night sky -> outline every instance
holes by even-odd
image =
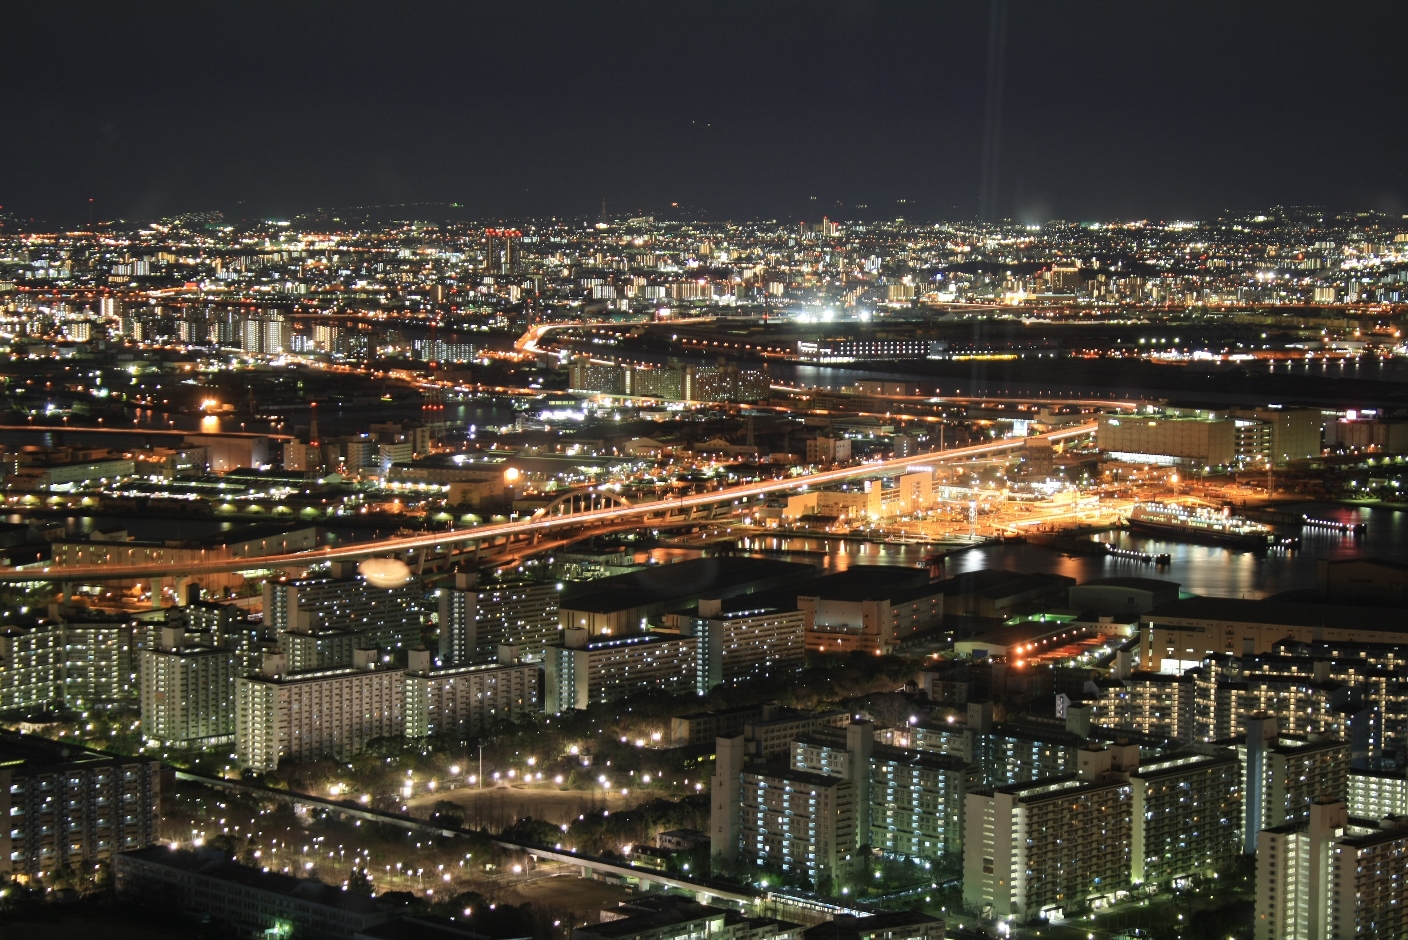
[[[8,85],[0,143],[0,205],[16,215],[61,223],[95,219],[145,219],[216,208],[235,218],[286,217],[308,210],[409,202],[460,203],[468,217],[596,216],[604,196],[609,212],[683,212],[705,219],[970,218],[977,216],[988,24],[987,2],[715,2],[285,3],[9,3],[3,16]],[[1011,1],[998,208],[1017,219],[1201,218],[1281,204],[1408,212],[1408,75],[1404,69],[1408,3],[1176,3]]]

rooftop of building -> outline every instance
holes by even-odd
[[[676,896],[641,897],[625,903],[611,913],[624,914],[623,918],[574,929],[573,936],[610,940],[696,921],[721,918],[726,926],[745,924],[752,928],[773,925],[786,929],[795,925],[767,918],[753,918],[739,912],[703,904]]]
[[[151,763],[152,759],[106,754],[34,735],[12,732],[0,732],[0,768],[13,770],[22,767],[26,770],[42,771],[80,764],[120,764]]]
[[[1378,821],[1377,828],[1369,832],[1348,833],[1340,840],[1340,844],[1356,848],[1364,848],[1385,843],[1401,841],[1408,842],[1408,818],[1392,816]]]
[[[1408,562],[1379,557],[1362,558],[1328,559],[1321,562],[1331,568],[1364,566],[1402,572],[1408,570]]]
[[[448,678],[507,669],[535,669],[540,668],[541,664],[537,662],[493,662],[470,663],[456,666],[436,667],[424,672],[407,669],[408,675],[424,678]]]
[[[1403,770],[1392,771],[1363,769],[1350,769],[1350,777],[1372,778],[1378,780],[1390,781],[1408,787],[1408,777]]]
[[[1408,632],[1408,607],[1392,608],[1244,599],[1236,598],[1195,597],[1177,600],[1157,607],[1142,616],[1145,623],[1171,619],[1212,620],[1225,622],[1296,627],[1326,627],[1340,629],[1363,629],[1379,631]]]
[[[696,638],[683,636],[677,633],[667,632],[652,632],[625,636],[609,637],[594,639],[579,649],[590,651],[608,650],[622,647],[685,641],[696,642]]]
[[[763,706],[763,713],[755,720],[748,722],[748,726],[755,727],[775,724],[794,723],[800,721],[824,721],[849,713],[844,710],[836,709],[823,711],[776,705]]]
[[[829,789],[848,782],[843,778],[830,776],[807,771],[794,769],[785,763],[768,762],[748,765],[743,770],[744,776],[748,775],[785,781],[794,784]]]
[[[1327,735],[1314,735],[1310,738],[1293,737],[1282,734],[1274,738],[1270,743],[1268,749],[1276,753],[1288,755],[1324,750],[1344,749],[1347,753],[1350,746],[1349,742]],[[1211,742],[1214,746],[1221,748],[1247,746],[1247,734],[1241,734],[1232,737]]]
[[[486,933],[472,929],[468,926],[445,917],[422,915],[414,917],[401,917],[376,925],[360,929],[357,936],[378,940],[531,940],[527,935],[514,932],[490,931]]]
[[[1181,585],[1177,582],[1159,579],[1128,576],[1118,576],[1114,577],[1097,578],[1081,582],[1077,587],[1107,587],[1154,592],[1169,591],[1178,591]]]
[[[221,548],[230,545],[270,539],[298,532],[313,530],[315,526],[271,523],[236,523],[210,533],[185,537],[178,535],[170,540],[152,539],[121,541],[104,541],[85,538],[66,538],[57,540],[56,544],[75,544],[87,546],[145,547],[204,548]]]
[[[1191,769],[1224,765],[1234,765],[1240,769],[1241,761],[1233,750],[1221,749],[1211,753],[1198,753],[1176,754],[1141,765],[1137,770],[1131,771],[1131,776],[1143,779],[1156,779],[1178,776],[1187,772]]]
[[[1102,779],[1087,780],[1075,775],[1056,777],[996,787],[987,792],[1014,795],[1021,802],[1043,802],[1053,799],[1064,799],[1075,794],[1126,785],[1122,774],[1115,774]]]
[[[969,766],[969,762],[957,756],[878,743],[873,744],[872,756],[890,762],[936,771],[947,771],[962,770]],[[794,743],[806,746],[818,746],[846,750],[846,730],[842,728],[822,728],[797,737]]]
[[[882,932],[910,929],[924,925],[932,925],[936,932],[942,934],[943,922],[937,918],[919,911],[885,911],[862,917],[846,914],[839,914],[833,919],[808,928],[804,934],[805,940],[863,940],[861,938],[890,935]]]
[[[980,631],[969,637],[959,641],[960,644],[969,645],[989,644],[995,646],[1011,646],[1046,639],[1052,637],[1063,638],[1068,636],[1073,641],[1087,634],[1083,628],[1075,626],[1068,620],[1046,619],[1031,619]]]
[[[1000,569],[983,569],[975,571],[964,572],[937,584],[946,596],[957,596],[970,595],[997,599],[1032,590],[1044,588],[1068,587],[1077,583],[1074,578],[1054,574],[1013,572]]]
[[[365,675],[396,673],[401,674],[405,672],[404,668],[392,668],[377,664],[365,667],[349,667],[307,672],[290,673],[274,677],[259,675],[246,677],[242,680],[267,684],[290,684],[330,680]]]
[[[802,581],[815,573],[816,567],[810,564],[744,557],[723,556],[693,559],[672,564],[651,566],[641,570],[574,585],[564,592],[560,603],[563,609],[596,613],[610,613],[656,604],[687,603],[692,599],[717,591],[734,592],[753,584],[763,587],[773,587],[790,580]]]
[[[888,599],[893,603],[901,602],[938,593],[937,585],[930,585],[928,571],[911,567],[866,565],[824,576],[798,590],[799,595],[819,597],[824,600],[849,602]]]
[[[779,606],[758,606],[754,605],[739,610],[725,611],[706,619],[719,620],[742,620],[757,617],[773,615],[781,613],[798,613],[795,604],[789,607]]]
[[[303,879],[236,863],[215,852],[176,850],[163,846],[155,846],[122,854],[127,858],[196,874],[246,888],[297,899],[305,903],[370,915],[387,911],[387,905],[373,898],[309,879]]]
[[[677,717],[682,720],[697,720],[752,713],[763,713],[764,705],[745,705],[730,708],[693,712]]]
[[[1193,683],[1193,677],[1187,673],[1176,674],[1147,671],[1133,671],[1129,676],[1119,679],[1098,680],[1097,684],[1103,685],[1107,683],[1113,685],[1123,683],[1143,683],[1157,685],[1168,685],[1189,684]]]

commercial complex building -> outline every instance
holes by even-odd
[[[160,762],[153,759],[99,756],[24,735],[0,734],[0,817],[7,821],[0,829],[0,875],[52,873],[61,868],[109,860],[119,852],[143,848],[155,842],[158,834],[160,790]]]
[[[1100,450],[1115,459],[1133,462],[1185,466],[1196,468],[1231,466],[1236,455],[1236,426],[1232,419],[1201,416],[1152,416],[1102,415],[1097,422],[1096,441]]]
[[[1153,609],[1141,617],[1140,663],[1148,670],[1180,673],[1198,666],[1205,657],[1229,653],[1235,655],[1272,653],[1278,643],[1374,644],[1401,645],[1408,637],[1408,609],[1386,607],[1382,608],[1280,601],[1198,597],[1182,599]]]
[[[1325,420],[1318,408],[1267,408],[1234,409],[1232,413],[1244,438],[1254,440],[1257,449],[1253,451],[1244,443],[1238,455],[1248,462],[1258,461],[1282,467],[1290,462],[1319,456],[1322,452]],[[1255,435],[1247,433],[1255,428]]]

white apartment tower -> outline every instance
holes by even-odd
[[[235,682],[237,674],[236,652],[231,649],[197,645],[189,641],[182,627],[162,627],[158,648],[141,651],[140,687],[142,732],[146,737],[175,746],[194,746],[232,741],[235,731]]]
[[[377,667],[374,650],[357,650],[354,668],[288,675],[282,654],[267,655],[262,675],[236,680],[236,750],[240,766],[263,772],[274,770],[282,758],[303,759],[329,755],[343,758],[359,752],[369,740],[405,734],[405,693],[404,670]]]

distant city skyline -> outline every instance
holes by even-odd
[[[709,219],[977,218],[984,145],[989,5],[837,4],[714,5],[706,18],[686,8],[546,4],[467,9],[434,5],[325,12],[314,7],[148,8],[136,11],[76,4],[13,11],[11,35],[46,49],[7,125],[11,145],[0,152],[0,211],[61,226],[96,219],[149,219],[187,211],[220,210],[234,217],[280,218],[327,206],[458,202],[469,217],[597,216],[603,197],[610,212],[684,210]],[[1403,124],[1394,112],[1396,47],[1407,14],[1398,5],[1362,4],[1329,18],[1308,4],[1131,6],[1071,2],[1009,10],[994,215],[1020,221],[1205,218],[1276,204],[1408,212]]]

